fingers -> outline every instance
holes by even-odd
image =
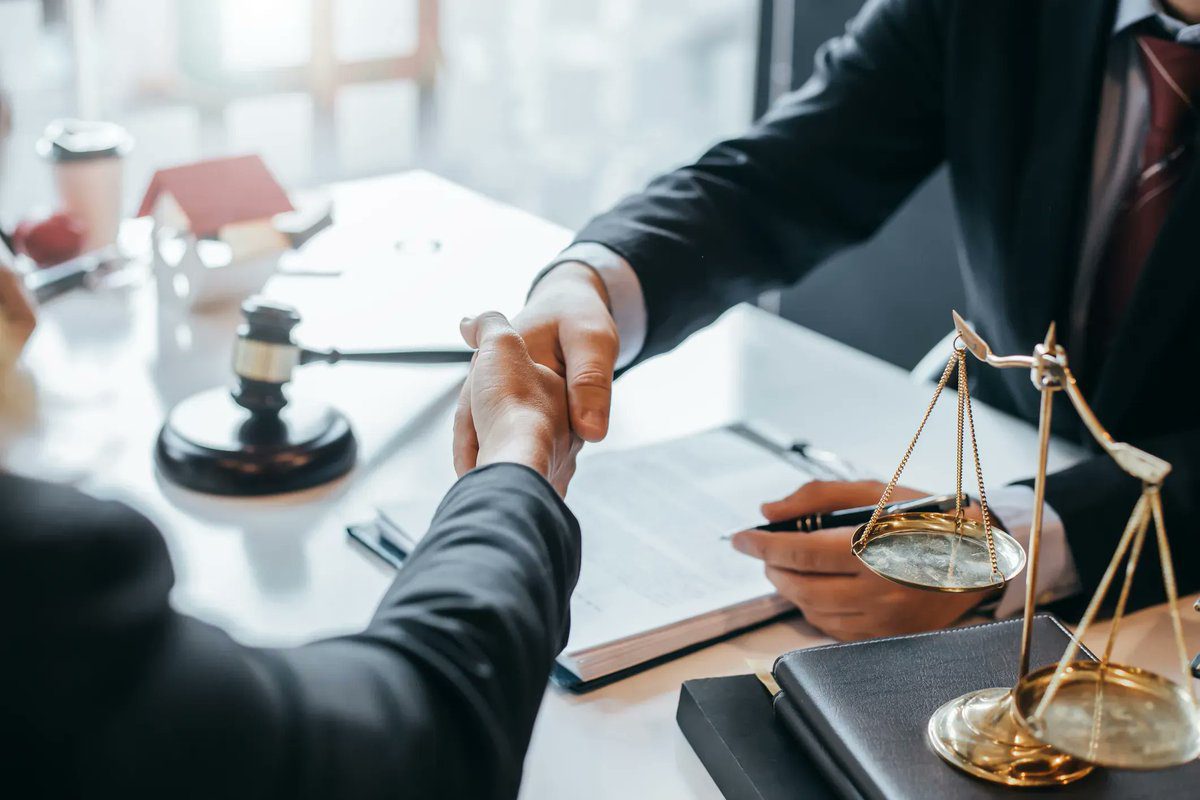
[[[764,561],[769,565],[801,573],[811,573],[829,575],[860,575],[865,568],[852,553],[850,547],[851,528],[840,528],[804,534],[794,533],[776,533],[751,530],[742,531],[732,536],[732,545],[739,552]]]
[[[471,379],[469,375],[460,393],[455,414],[453,428],[453,457],[456,474],[460,477],[476,467],[478,457],[479,443],[471,411]]]
[[[878,481],[811,481],[781,500],[765,503],[761,508],[763,514],[770,522],[813,513],[821,513],[877,503],[886,486]],[[921,495],[898,486],[893,493],[893,499],[904,499]]]
[[[572,429],[585,441],[600,441],[607,433],[612,394],[613,373],[619,349],[618,336],[610,318],[593,321],[575,321],[561,325],[559,335],[565,361],[569,411]]]
[[[569,450],[565,459],[559,466],[551,479],[551,483],[561,496],[565,498],[567,494],[569,484],[576,471],[576,458],[583,445],[583,440],[572,434],[570,438]]]
[[[32,303],[27,294],[20,276],[0,264],[0,314],[6,322],[9,329],[17,339],[22,346],[32,333],[36,324],[36,317]]]
[[[880,604],[887,601],[869,592],[869,583],[860,576],[828,576],[799,573],[767,565],[765,574],[781,596],[796,605],[810,625],[829,636],[842,641],[857,640],[879,635],[883,629],[880,617]]]
[[[809,614],[814,613],[840,616],[862,613],[864,581],[858,576],[804,574],[767,564],[764,571],[767,578],[775,587],[779,594]]]

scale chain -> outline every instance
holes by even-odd
[[[992,528],[976,434],[973,421],[973,414],[968,382],[966,376],[965,352],[960,350],[963,392],[965,399],[966,414],[970,435],[983,523],[990,563],[994,576],[998,577],[1001,584],[1006,582],[999,569]],[[960,452],[959,457],[961,474],[961,465],[962,457]]]
[[[861,553],[899,480],[914,450],[918,440],[955,366],[960,354],[956,351],[949,359],[936,387],[933,397],[927,407],[916,432],[912,438],[897,468],[882,494],[872,515],[866,526],[863,536],[853,546],[853,551],[856,555]]]
[[[1110,660],[1124,614],[1133,579],[1136,572],[1151,517],[1151,514],[1143,514],[1141,519],[1126,562],[1126,572],[1114,611],[1111,618],[1110,629],[1101,661],[1101,665],[1107,665]]]
[[[1090,627],[1110,586],[1119,565],[1124,558],[1145,517],[1150,514],[1149,491],[1145,488],[1136,503],[1112,557],[1103,575],[1095,592],[1075,629],[1065,650],[1059,660],[1049,682],[1038,703],[1030,716],[1034,719],[1041,717],[1045,709],[1054,698],[1066,675],[1067,666]]]
[[[1150,496],[1151,511],[1153,518],[1162,571],[1181,670],[1183,684],[1187,689],[1194,708],[1200,708],[1194,685],[1190,675],[1188,657],[1178,605],[1178,591],[1171,552],[1167,538],[1160,490],[1156,490]]]
[[[956,367],[958,371],[956,490],[955,531],[961,536],[964,517],[962,483],[964,435],[964,416],[969,430],[987,548],[992,575],[997,577],[1000,585],[1004,585],[1006,581],[999,569],[976,434],[973,419],[973,413],[966,371],[966,348],[956,346],[947,363],[924,415],[895,472],[885,488],[864,530],[863,534],[853,546],[853,553],[861,555],[909,460],[935,406]]]
[[[964,429],[965,368],[965,352],[956,349],[958,374],[957,387],[957,408],[956,467],[955,516],[955,534],[961,536],[963,519],[964,519],[962,485]]]

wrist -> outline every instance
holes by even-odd
[[[495,434],[487,437],[487,441],[481,441],[477,459],[478,466],[494,463],[514,463],[526,466],[549,479],[551,460],[551,450],[550,437],[545,425],[529,419],[516,419],[494,426]]]
[[[512,442],[504,444],[494,449],[480,449],[477,461],[477,466],[499,463],[510,463],[522,465],[530,468],[544,477],[549,478],[549,457],[545,452],[527,443]]]
[[[559,291],[573,292],[582,291],[594,293],[611,312],[611,303],[606,285],[597,271],[582,261],[566,261],[554,266],[546,272],[533,288],[530,294],[531,299],[544,293]]]

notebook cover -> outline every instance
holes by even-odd
[[[802,754],[810,760],[813,767],[823,775],[833,797],[843,800],[864,800],[863,796],[851,779],[834,758],[830,749],[800,715],[781,690],[773,699],[773,709],[778,725],[787,730],[796,743],[800,745],[798,756]]]
[[[838,793],[831,788],[821,772],[775,720],[772,713],[772,698],[754,674],[686,681],[682,684],[676,718],[679,727],[726,800],[836,800]]]
[[[989,800],[1014,797],[1014,790],[976,779],[946,765],[926,743],[925,732],[929,716],[947,700],[978,688],[1010,685],[1015,682],[1021,621],[1010,620],[923,634],[820,647],[790,652],[778,658],[773,672],[784,694],[778,702],[788,704],[800,724],[797,743],[820,741],[829,757],[824,767],[834,776],[844,776],[864,800],[922,800],[933,797],[952,797],[958,800]],[[1108,798],[1157,798],[1194,796],[1200,781],[1200,761],[1151,773],[1099,769],[1080,781],[1052,790],[1055,798],[1101,800]],[[1058,660],[1070,636],[1054,616],[1036,615],[1031,660],[1035,667]]]

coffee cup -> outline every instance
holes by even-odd
[[[121,216],[123,159],[132,147],[133,140],[125,129],[115,123],[64,119],[50,124],[37,144],[38,153],[54,165],[54,174],[61,210],[75,219],[84,230],[83,251],[91,251],[116,243]]]

